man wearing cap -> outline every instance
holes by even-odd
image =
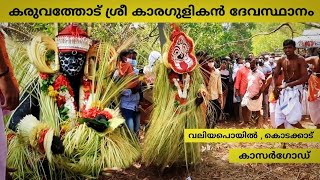
[[[61,31],[56,38],[56,42],[58,46],[59,56],[59,60],[61,68],[60,71],[62,73],[67,77],[74,92],[76,100],[79,99],[79,89],[82,81],[83,71],[86,59],[86,54],[92,44],[92,40],[88,37],[87,33],[78,26],[74,24],[71,24]],[[78,102],[76,101],[76,102],[79,108]]]

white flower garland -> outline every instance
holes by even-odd
[[[185,98],[183,99],[187,98],[187,93],[189,88],[190,80],[190,76],[191,75],[187,74],[185,79],[184,80],[184,88],[182,91],[177,79],[175,78],[173,78],[174,84],[176,87],[178,91],[178,94],[180,98]]]
[[[66,91],[62,92],[60,90],[59,95],[64,97],[66,100],[66,104],[65,102],[64,107],[68,109],[68,117],[72,119],[72,118],[76,118],[76,114],[77,114],[75,105],[74,104],[74,97],[71,96],[69,92],[70,91]]]

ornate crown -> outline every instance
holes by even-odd
[[[79,51],[84,53],[88,52],[89,49],[92,43],[92,40],[88,37],[87,33],[78,26],[74,24],[70,24],[72,25],[69,25],[65,28],[58,34],[56,38],[56,42],[58,47],[59,52],[64,52]]]

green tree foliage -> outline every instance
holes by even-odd
[[[211,55],[215,57],[227,56],[230,52],[235,52],[241,55],[245,55],[252,51],[251,42],[250,40],[242,41],[238,41],[247,39],[251,37],[251,30],[256,27],[254,23],[194,23],[186,23],[181,26],[185,29],[189,29],[189,36],[193,38],[196,43],[196,51],[201,50],[205,50]]]
[[[261,33],[268,33],[279,27],[280,23],[184,23],[180,24],[181,29],[189,35],[195,41],[195,51],[203,50],[207,52],[212,56],[217,57],[228,56],[232,51],[246,57],[251,51],[256,55],[266,52],[273,52],[277,50],[281,51],[283,39],[291,38],[291,29],[285,26],[269,35],[264,35],[254,36]],[[110,43],[117,49],[127,41],[132,38],[133,39],[128,48],[132,48],[136,49],[137,53],[138,64],[142,66],[147,64],[148,55],[152,50],[160,51],[159,31],[157,27],[157,23],[91,23],[92,28],[90,36],[95,40],[106,41]],[[44,33],[49,35],[54,39],[56,31],[54,23],[9,23],[9,28],[6,29],[9,35],[20,41],[29,42],[34,34],[39,33]],[[300,23],[289,23],[294,32],[294,36],[299,36],[307,26]],[[172,27],[167,23],[165,23],[165,31],[168,37],[172,31]],[[58,23],[58,31],[65,27],[68,23]],[[88,23],[80,23],[80,26],[86,31],[88,27]]]
[[[158,31],[156,23],[93,23],[92,25],[91,38],[97,40],[101,41],[106,41],[110,43],[117,49],[124,45],[129,41],[131,42],[127,48],[131,48],[137,50],[137,59],[140,66],[147,64],[147,60],[149,53],[153,50],[160,51],[160,45],[158,37]],[[82,27],[85,28],[87,27]]]
[[[92,23],[90,26],[92,27],[90,36],[93,40],[104,41],[111,43],[116,49],[125,43],[128,39],[132,38],[133,40],[128,46],[128,48],[135,48],[138,54],[138,64],[142,65],[146,64],[147,59],[150,52],[154,50],[160,51],[160,45],[158,37],[158,31],[156,23]],[[54,38],[57,30],[60,31],[67,25],[71,23],[58,23],[58,29],[55,29],[54,23],[9,23],[7,28],[3,30],[7,31],[6,32],[13,40],[25,43],[27,43],[31,41],[33,35],[41,33],[46,34],[53,38]],[[88,23],[78,23],[82,29],[87,30],[89,25]]]

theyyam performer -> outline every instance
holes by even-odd
[[[203,101],[202,93],[205,88],[199,65],[194,54],[194,45],[193,40],[189,37],[175,24],[171,24],[173,30],[170,36],[170,40],[165,48],[166,50],[155,71],[156,77],[153,90],[154,92],[154,108],[151,115],[149,128],[146,134],[143,150],[142,160],[147,165],[154,165],[159,166],[163,170],[166,166],[180,163],[193,164],[197,164],[200,160],[200,143],[184,143],[184,129],[205,128],[205,115],[199,106]]]
[[[30,165],[28,155],[33,153],[33,157],[39,156],[38,161],[48,160],[47,166],[49,170],[44,172],[46,176],[57,178],[78,175],[96,177],[106,168],[127,168],[140,157],[140,148],[137,140],[128,129],[118,109],[109,108],[111,104],[115,102],[122,89],[130,83],[130,78],[117,82],[112,81],[111,75],[115,67],[117,52],[113,47],[103,42],[93,42],[85,31],[75,24],[70,24],[57,34],[55,41],[45,34],[34,37],[28,49],[29,57],[39,72],[39,78],[33,81],[34,86],[21,98],[20,106],[11,117],[9,128],[17,132],[9,142],[9,154],[8,161],[13,165],[23,164],[15,175],[17,179],[33,178],[38,179],[39,175],[33,172],[37,166]],[[53,58],[47,58],[50,51]],[[20,148],[23,139],[25,146]],[[30,172],[25,174],[26,169]]]

